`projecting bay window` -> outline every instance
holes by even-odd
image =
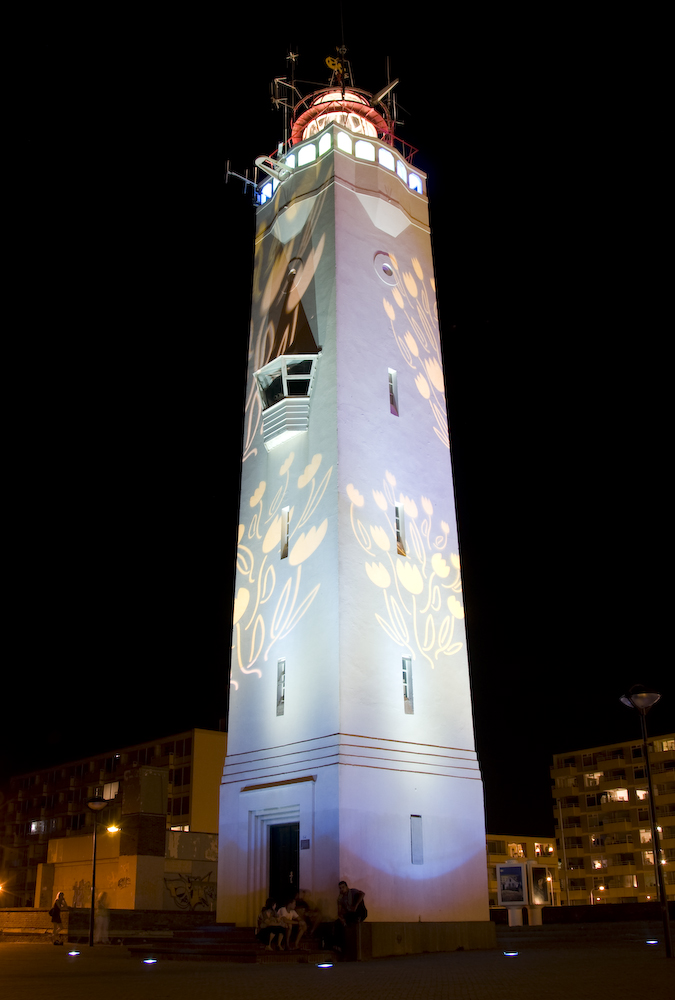
[[[288,356],[278,358],[268,364],[255,373],[257,382],[264,410],[274,405],[283,399],[289,397],[309,396],[316,356]]]
[[[254,373],[263,412],[263,435],[267,451],[271,450],[287,439],[308,429],[309,417],[309,402],[318,361],[318,354],[306,355],[289,355],[277,357]]]

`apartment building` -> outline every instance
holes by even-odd
[[[486,837],[488,876],[489,906],[498,906],[498,889],[496,864],[512,861],[537,861],[546,867],[550,874],[550,893],[553,905],[560,905],[559,863],[554,837],[537,837],[514,835],[492,834],[488,833]]]
[[[642,740],[636,740],[556,754],[551,769],[554,818],[557,835],[556,843],[563,867],[561,882],[562,902],[571,904],[648,901],[658,899],[655,863],[663,864],[668,899],[675,899],[675,733],[649,739],[648,747],[662,857],[655,859],[652,841],[646,766]]]
[[[0,906],[38,906],[35,896],[38,866],[47,863],[54,851],[54,840],[80,837],[93,830],[94,814],[87,808],[87,800],[100,795],[110,803],[105,811],[106,823],[121,823],[125,772],[144,767],[167,769],[166,824],[167,831],[218,834],[219,789],[227,740],[227,733],[211,730],[193,729],[163,738],[116,749],[78,760],[12,777],[0,795]]]

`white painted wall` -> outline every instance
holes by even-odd
[[[280,185],[274,200],[259,210],[243,471],[228,753],[221,792],[218,919],[252,924],[267,892],[265,826],[276,816],[297,816],[312,848],[300,854],[300,883],[334,916],[339,878],[366,891],[369,920],[484,920],[488,918],[482,785],[475,755],[456,526],[426,201],[383,167],[332,152]],[[268,453],[263,445],[253,371],[268,360],[263,345],[271,343],[270,319],[290,262],[297,257],[303,261],[299,290],[321,354],[311,403],[309,430]],[[290,558],[280,559],[273,527],[280,508],[291,507]],[[413,658],[414,715],[404,714],[400,659]],[[410,814],[422,815],[424,864],[410,863]],[[394,540],[394,504],[404,497],[407,556],[397,557]],[[286,702],[283,716],[276,716],[277,658],[286,658]],[[399,417],[390,414],[387,368],[398,371]],[[375,257],[390,253],[397,279],[395,288],[382,279]]]

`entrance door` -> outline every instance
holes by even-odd
[[[292,823],[269,826],[269,894],[277,903],[279,907],[285,905],[299,890],[299,823]]]

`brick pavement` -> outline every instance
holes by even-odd
[[[44,944],[0,944],[0,990],[3,1000],[25,1000],[46,997],[50,1000],[149,1000],[269,1000],[280,996],[310,1000],[543,1000],[633,1000],[642,996],[662,1000],[673,995],[675,965],[666,959],[663,947],[636,941],[630,945],[530,947],[523,943],[516,958],[506,958],[502,950],[411,956],[337,965],[327,970],[307,965],[279,966],[173,961],[147,966],[120,947],[80,947],[81,955],[71,959],[67,949]]]

